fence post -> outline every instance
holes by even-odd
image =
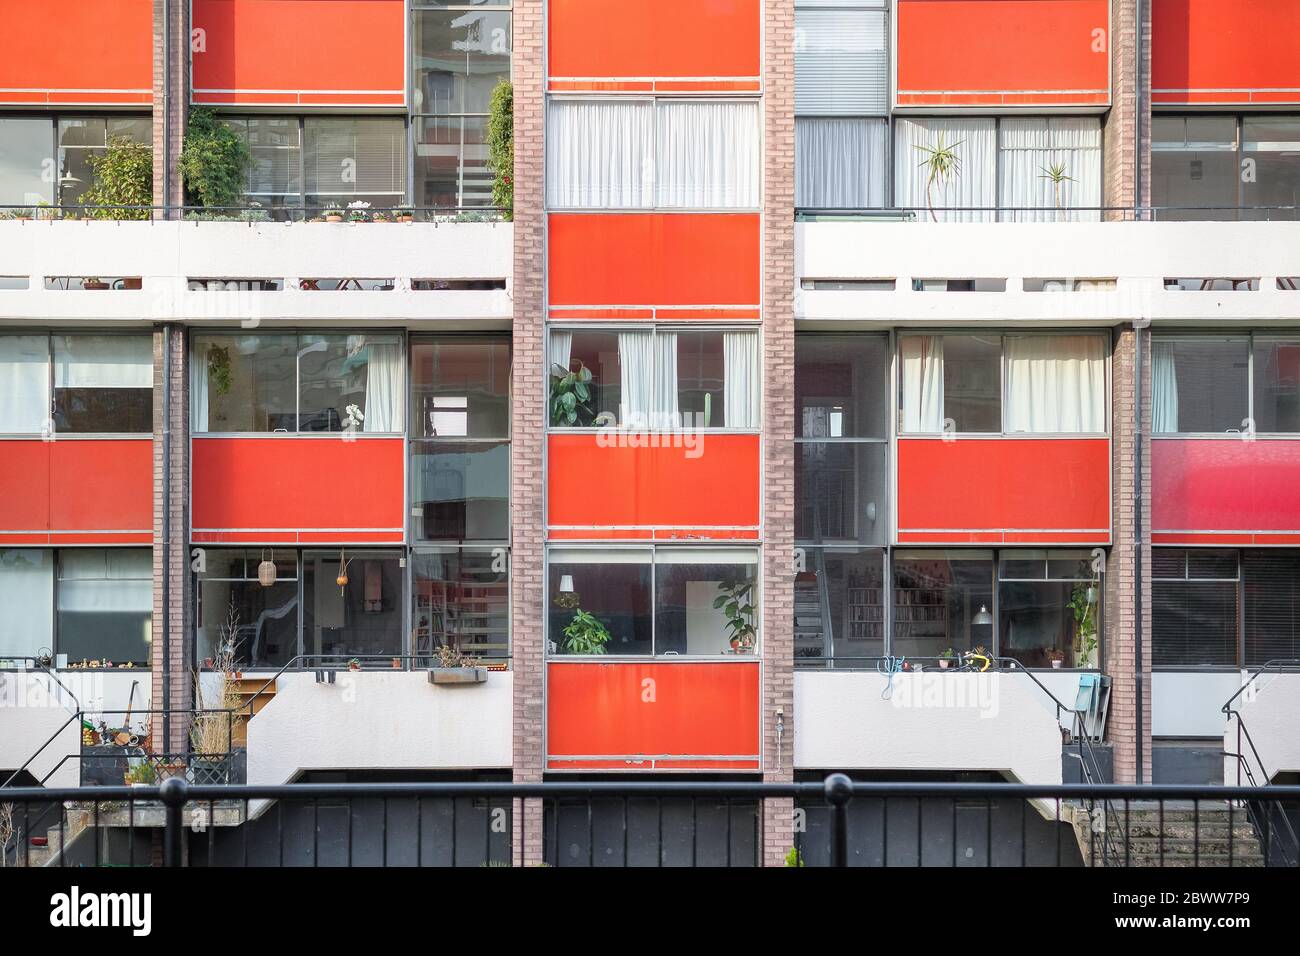
[[[824,781],[824,795],[832,808],[832,841],[831,866],[840,868],[847,867],[847,805],[853,794],[853,784],[849,777],[841,773],[830,774]]]
[[[163,780],[159,788],[159,796],[165,806],[165,819],[163,861],[164,867],[182,867],[182,836],[183,832],[182,811],[187,799],[188,783],[183,777],[174,776]]]

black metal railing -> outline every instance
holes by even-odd
[[[795,210],[796,221],[865,221],[888,222],[969,221],[989,222],[1138,221],[1294,221],[1300,219],[1300,205],[1252,206],[1200,205],[1158,206],[972,206],[852,207],[800,207]]]
[[[498,222],[508,218],[508,212],[492,206],[377,206],[351,207],[346,201],[337,204],[268,206],[250,205],[212,207],[199,206],[107,205],[68,204],[62,205],[0,205],[0,221],[54,222],[59,221],[140,221],[239,222],[251,224],[271,222],[344,222],[370,223],[419,222]]]
[[[764,858],[764,826],[790,835],[780,862],[794,866],[1290,866],[1249,825],[1242,804],[1256,796],[1250,788],[1230,787],[855,782],[838,773],[822,780],[790,783],[726,782],[542,782],[311,783],[275,786],[194,786],[178,775],[151,786],[66,789],[14,788],[0,797],[0,832],[8,865],[325,866],[752,866],[779,861]],[[1088,835],[1091,806],[1119,807],[1113,822],[1123,851],[1107,856]],[[58,818],[37,829],[29,821],[52,806]],[[1277,787],[1278,799],[1300,800],[1300,787]]]

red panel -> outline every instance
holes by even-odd
[[[970,106],[1105,105],[1109,98],[1109,3],[1105,0],[898,0],[897,103],[901,106]]]
[[[0,58],[0,102],[29,104],[76,103],[115,105],[152,103],[152,4],[143,0],[64,0],[58,3],[16,2],[4,4],[5,52]]]
[[[1152,531],[1190,534],[1212,532],[1295,532],[1300,526],[1300,440],[1162,439],[1152,440]],[[1217,538],[1199,541],[1195,543],[1219,543]]]
[[[549,301],[552,306],[736,305],[753,307],[760,302],[761,246],[758,214],[683,214],[633,213],[629,214],[552,214],[549,218]]]
[[[1152,53],[1153,95],[1155,103],[1236,104],[1300,102],[1300,13],[1294,0],[1153,0],[1153,49]]]
[[[602,447],[603,436],[584,434],[550,434],[548,441],[548,525],[588,528],[632,528],[652,526],[686,528],[753,528],[759,524],[760,463],[758,435],[708,434],[689,436],[700,443],[695,447]],[[632,435],[645,441],[650,436]]]
[[[402,439],[282,438],[195,438],[192,443],[192,522],[195,540],[223,540],[392,542],[402,540],[404,521],[404,443]]]
[[[251,105],[329,106],[404,105],[405,25],[403,0],[193,0],[193,29],[202,31],[203,48],[192,53],[194,101],[205,103],[238,103]]]
[[[644,661],[596,663],[550,662],[547,673],[547,765],[553,769],[656,769],[652,763],[630,766],[620,760],[577,761],[558,759],[565,757],[670,759],[661,769],[757,769],[759,765],[759,663],[668,663]],[[698,758],[739,757],[740,761]]]
[[[50,525],[53,530],[104,530],[108,531],[151,530],[153,526],[153,443],[151,439],[133,440],[68,440],[49,443],[51,456],[50,479],[51,512]]]
[[[549,70],[552,77],[588,78],[715,77],[758,77],[761,71],[761,0],[550,0],[548,7],[549,35]]]
[[[53,442],[30,440],[0,441],[0,531],[49,531],[50,446]]]
[[[898,517],[900,541],[969,543],[1036,542],[1106,543],[1109,539],[1109,440],[1105,438],[1053,439],[992,438],[988,439],[903,439],[898,442]]]

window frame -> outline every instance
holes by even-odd
[[[1243,549],[1234,547],[1182,545],[1156,546],[1152,550],[1184,553],[1182,577],[1174,578],[1157,575],[1153,557],[1151,578],[1152,588],[1158,582],[1220,584],[1232,582],[1236,607],[1235,619],[1234,662],[1230,664],[1161,664],[1157,662],[1154,635],[1154,620],[1152,624],[1152,668],[1153,672],[1186,673],[1238,672],[1244,667],[1245,653],[1245,577],[1242,558]],[[1236,566],[1236,578],[1190,578],[1190,563],[1186,555],[1193,551],[1224,551],[1233,553]],[[1153,616],[1157,611],[1153,593],[1151,612]]]
[[[93,204],[83,204],[78,201],[79,197],[69,197],[66,203],[61,195],[62,172],[61,153],[64,149],[92,151],[99,148],[101,156],[105,147],[62,147],[59,142],[60,122],[71,120],[103,120],[106,124],[116,120],[150,121],[150,113],[140,113],[127,110],[116,109],[101,113],[93,110],[42,112],[37,113],[16,111],[10,108],[0,109],[0,119],[48,120],[50,127],[50,151],[44,158],[48,161],[56,177],[51,184],[51,208],[93,209]],[[83,191],[92,187],[94,182],[86,182],[81,187]],[[14,203],[9,205],[27,208],[27,203]],[[39,204],[31,204],[32,209]],[[152,142],[143,144],[153,146]]]

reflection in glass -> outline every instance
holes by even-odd
[[[558,549],[551,552],[548,569],[548,639],[550,654],[571,654],[581,647],[565,630],[576,624],[582,625],[582,613],[590,615],[596,623],[578,635],[603,648],[604,655],[651,655],[652,649],[651,551],[647,550]],[[608,640],[599,641],[602,634],[608,634]]]
[[[412,556],[414,602],[412,618],[413,637],[412,655],[432,658],[440,647],[448,646],[486,661],[507,660],[509,652],[509,584],[503,552],[498,549],[450,548],[415,552]]]
[[[801,667],[822,665],[849,668],[874,667],[874,659],[884,654],[885,603],[883,550],[810,547],[801,549],[805,559],[804,569],[797,574],[794,586],[794,633],[796,665]]]
[[[412,442],[411,494],[415,537],[424,540],[506,540],[509,535],[510,446],[508,442],[421,442]]]

